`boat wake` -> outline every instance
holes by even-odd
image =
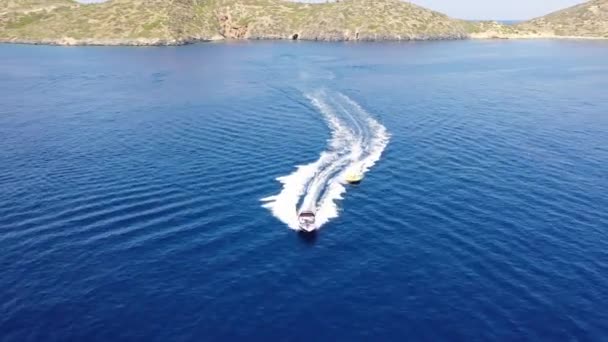
[[[338,217],[339,213],[337,202],[342,199],[346,189],[344,185],[345,175],[354,170],[359,173],[364,174],[370,170],[380,158],[389,141],[390,136],[382,125],[354,101],[344,94],[325,91],[317,91],[306,96],[323,116],[331,131],[331,137],[328,141],[327,150],[321,153],[318,160],[309,164],[298,166],[294,172],[290,174],[276,179],[284,186],[279,194],[262,199],[265,208],[270,209],[274,216],[294,230],[299,230],[298,213],[305,210],[316,213],[316,225],[317,229],[332,219]]]

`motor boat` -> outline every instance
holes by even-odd
[[[298,219],[300,229],[306,232],[312,232],[316,230],[315,219],[315,214],[311,211],[303,211],[299,214]]]

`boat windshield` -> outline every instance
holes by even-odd
[[[313,223],[315,222],[315,218],[314,214],[310,213],[302,213],[299,218],[301,223]]]

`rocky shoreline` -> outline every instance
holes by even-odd
[[[288,36],[280,37],[251,37],[244,39],[236,39],[219,37],[211,39],[176,39],[172,40],[160,39],[78,39],[68,38],[35,40],[31,39],[0,39],[0,44],[48,45],[51,46],[120,46],[143,47],[166,46],[179,46],[202,43],[229,41],[252,41],[275,40],[287,41],[295,39]],[[401,42],[426,41],[473,40],[527,40],[536,39],[559,40],[608,40],[608,37],[561,36],[544,34],[529,35],[497,34],[491,32],[485,33],[486,32],[462,36],[424,37],[359,37],[358,39],[342,38],[338,37],[322,38],[315,37],[311,38],[304,37],[296,39],[303,41],[336,42]]]
[[[172,46],[185,45],[189,43],[184,41],[176,40],[150,39],[83,39],[62,38],[58,39],[43,39],[39,40],[27,39],[0,39],[0,43],[9,44],[41,45],[64,46]]]

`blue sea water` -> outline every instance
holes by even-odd
[[[369,43],[250,42],[151,48],[0,45],[0,341],[360,341],[602,341],[608,337],[608,43],[585,41],[461,41],[457,42]],[[315,235],[304,235],[289,228],[285,215],[293,215],[311,189],[311,180],[320,180],[312,202],[334,213]],[[348,165],[338,161],[358,148],[371,153],[371,136],[382,136],[386,145],[375,148],[380,154],[358,187],[341,186],[339,177]]]

